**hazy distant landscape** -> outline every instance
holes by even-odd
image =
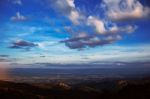
[[[8,69],[10,76],[6,76],[11,78],[0,80],[0,97],[3,99],[102,99],[149,99],[150,97],[150,74],[149,70],[145,71],[137,70],[130,71],[129,73],[122,72],[125,70],[119,69],[115,70],[107,69],[94,69],[86,70],[88,69],[78,70],[74,70],[66,69],[68,70],[46,69],[10,69],[9,71]],[[132,72],[135,71],[136,73]]]
[[[3,80],[19,82],[35,83],[41,82],[45,83],[52,82],[57,81],[55,82],[61,81],[65,81],[68,83],[75,83],[93,81],[100,81],[106,79],[126,79],[126,78],[130,79],[135,78],[135,79],[137,78],[141,79],[139,78],[149,77],[150,75],[150,69],[148,68],[87,68],[69,69],[70,68],[63,69],[59,68],[61,69],[40,68],[10,68],[6,70],[5,71],[5,72],[0,72],[1,75],[7,75],[7,77],[5,78],[3,78]],[[0,70],[2,71],[2,69]]]

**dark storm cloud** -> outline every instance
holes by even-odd
[[[38,46],[39,45],[28,41],[20,40],[13,42],[12,43],[11,47],[10,45],[9,48],[16,49],[30,49],[30,48]]]

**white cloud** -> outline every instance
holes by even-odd
[[[17,12],[16,15],[11,17],[11,20],[14,21],[24,21],[28,19],[24,16],[19,13],[21,12]]]
[[[74,0],[66,0],[67,4],[72,7],[75,8]]]
[[[150,49],[149,44],[142,45],[141,43],[141,45],[137,45],[125,46],[120,46],[114,45],[104,46],[100,48],[102,49],[98,48],[89,50],[86,51],[86,55],[87,57],[86,61],[90,63],[91,62],[96,61],[101,62],[99,61],[104,61],[115,62],[117,59],[117,61],[128,62],[135,62],[133,61],[137,62],[144,61],[149,61],[149,55],[150,57],[149,51]]]
[[[103,0],[103,8],[104,6],[107,10],[106,11],[106,15],[111,19],[114,21],[121,21],[132,20],[144,18],[148,17],[150,14],[150,9],[149,7],[145,7],[137,0]]]
[[[80,15],[79,14],[76,10],[72,10],[70,13],[69,18],[74,24],[79,24]]]
[[[49,47],[54,46],[58,44],[58,42],[50,41],[42,41],[44,42],[40,42],[36,43],[38,44],[40,49],[47,50],[49,50]]]
[[[97,32],[101,34],[105,34],[106,30],[105,31],[105,26],[103,21],[95,17],[91,16],[89,16],[87,20],[87,24],[90,25],[94,26]]]
[[[112,25],[114,26],[109,27],[106,29],[105,25],[107,24],[102,20],[92,16],[89,16],[87,20],[87,25],[89,25],[94,26],[97,33],[100,34],[110,34],[114,33],[112,34],[117,33],[130,33],[134,32],[137,28],[137,26],[133,26],[129,25],[122,27],[120,27],[115,24]]]
[[[114,45],[104,46],[100,48],[91,49],[82,51],[70,50],[62,46],[49,46],[48,51],[44,51],[45,54],[43,54],[51,57],[45,57],[44,59],[37,56],[39,55],[35,54],[35,57],[31,59],[32,58],[25,57],[27,58],[21,61],[18,61],[19,63],[23,61],[24,61],[24,63],[28,62],[35,63],[33,62],[44,63],[55,63],[70,64],[68,63],[77,64],[87,63],[98,62],[116,62],[116,60],[122,62],[137,62],[146,61],[150,61],[149,57],[150,55],[149,51],[150,49],[149,44],[144,45],[142,44],[143,45],[121,46]],[[82,58],[86,56],[86,60],[85,58]],[[25,54],[26,56],[26,53]]]
[[[56,1],[50,0],[52,5],[51,5],[55,11],[59,12],[58,15],[61,14],[62,14],[68,18],[74,25],[69,27],[64,27],[65,30],[71,34],[71,38],[67,38],[69,39],[60,41],[70,48],[74,49],[78,49],[82,48],[99,46],[102,45],[109,44],[122,39],[123,37],[122,33],[130,33],[134,32],[137,28],[137,26],[128,25],[120,26],[118,24],[114,23],[108,19],[104,18],[101,18],[97,16],[91,15],[93,14],[89,15],[82,14],[82,11],[77,10],[76,6],[74,2],[76,0],[54,0]],[[109,9],[112,10],[117,10],[118,12],[118,7],[116,8],[114,5],[118,6],[120,1],[122,0],[104,0],[104,6],[112,5],[114,6],[113,9]],[[91,29],[92,33],[90,33],[84,30],[80,29],[80,31],[77,31],[73,28],[76,27],[81,26],[81,25],[86,28],[91,27],[88,29]],[[86,35],[85,37],[79,37],[80,33],[81,33],[85,31]],[[128,2],[128,5],[131,6],[132,4],[132,2]],[[107,13],[109,10],[108,8],[108,10]]]
[[[80,15],[80,14],[77,10],[74,3],[74,0],[54,0],[56,1],[50,0],[52,3],[51,7],[52,6],[54,7],[52,8],[65,16],[69,18],[69,19],[72,23],[77,25],[78,23],[79,25],[79,21],[82,15]]]
[[[110,33],[114,33],[112,34],[119,33],[131,33],[135,31],[138,27],[136,25],[134,26],[128,25],[123,27],[119,27],[115,25],[111,27],[110,27],[108,31],[106,32]]]
[[[83,32],[79,32],[74,34],[71,38],[64,40],[61,41],[61,43],[65,43],[65,45],[71,49],[76,49],[80,50],[86,48],[92,47],[101,46],[108,44],[110,44],[117,41],[121,40],[123,35],[121,34],[126,33],[130,33],[134,32],[137,28],[137,26],[133,26],[129,25],[120,27],[118,26],[114,23],[111,27],[105,26],[106,24],[106,22],[98,18],[93,16],[89,16],[86,20],[86,25],[88,25],[95,29],[93,30],[94,34],[92,35],[89,34],[91,33],[86,32],[85,31],[83,36]],[[70,32],[70,27],[69,30]],[[80,35],[81,33],[81,37]],[[68,30],[68,27],[67,28]],[[72,33],[72,30],[71,31]]]

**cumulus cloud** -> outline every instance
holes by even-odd
[[[121,27],[119,27],[116,25],[113,26],[107,29],[106,29],[104,25],[105,25],[104,22],[96,18],[94,19],[89,19],[88,22],[89,20],[91,21],[87,24],[94,26],[95,29],[94,33],[83,32],[75,33],[72,37],[65,40],[60,41],[60,43],[65,43],[66,46],[72,49],[80,49],[93,47],[107,45],[105,44],[110,44],[117,41],[122,40],[123,37],[122,36],[127,33],[131,33],[135,31],[137,28],[137,26],[133,26],[129,25]],[[69,31],[73,31],[70,29],[69,27]]]
[[[16,40],[18,41],[12,42],[11,46],[9,46],[9,48],[18,49],[24,49],[28,50],[32,48],[33,47],[35,47],[39,45],[28,41],[20,40]]]
[[[105,34],[120,33],[125,33],[123,32],[127,33],[131,33],[134,32],[137,28],[137,26],[133,26],[129,25],[122,27],[120,27],[115,24],[113,26],[109,27],[106,28],[106,23],[102,20],[93,16],[89,16],[87,20],[87,25],[93,26],[95,28],[95,32],[102,35]]]
[[[102,4],[106,11],[106,14],[111,20],[116,21],[122,21],[131,20],[142,19],[150,16],[150,8],[148,7],[143,6],[138,0],[103,0],[103,4]]]
[[[14,21],[26,21],[28,19],[26,17],[20,14],[20,12],[17,12],[16,15],[11,17],[11,20]]]
[[[72,10],[69,15],[69,19],[75,24],[79,24],[80,16],[79,12],[75,10]]]
[[[109,44],[122,39],[124,34],[126,33],[130,33],[134,32],[137,28],[137,26],[135,25],[124,25],[120,26],[116,23],[112,22],[108,19],[105,17],[102,18],[94,15],[87,15],[83,14],[81,10],[77,10],[76,6],[74,2],[76,0],[54,0],[56,1],[50,0],[51,1],[51,5],[55,11],[57,11],[58,14],[62,14],[68,18],[74,25],[72,26],[64,26],[64,30],[65,30],[70,33],[71,37],[65,40],[60,41],[60,43],[63,43],[68,47],[72,49],[79,49],[91,47],[101,46],[107,44]],[[109,7],[111,4],[114,5],[122,1],[120,0],[103,0],[103,8]],[[113,12],[109,10],[114,10],[112,9],[108,10],[107,8],[106,13],[109,14]],[[75,28],[80,28],[79,32],[75,30]],[[133,5],[131,1],[130,5]],[[89,31],[86,31],[88,27]],[[79,27],[84,27],[84,29],[82,28]],[[127,13],[126,11],[125,9],[125,13]],[[121,3],[117,4],[119,5]],[[120,8],[121,7],[117,8],[120,9]],[[109,6],[107,5],[110,4]],[[120,12],[122,12],[121,10]]]
[[[99,19],[92,16],[89,16],[87,20],[87,24],[90,25],[94,26],[97,32],[101,34],[104,34],[106,31],[105,26],[103,21]]]
[[[55,0],[50,0],[51,5],[55,11],[60,12],[58,13],[62,14],[68,18],[69,18],[70,21],[74,24],[79,24],[79,20],[83,17],[82,16],[76,8],[74,2],[74,0],[57,0],[53,1]]]
[[[124,33],[130,33],[134,32],[137,28],[137,26],[133,26],[129,25],[120,27],[115,24],[114,25],[110,27],[106,27],[106,23],[102,20],[100,20],[100,19],[93,16],[89,16],[87,19],[87,20],[86,24],[94,28],[94,30],[92,34],[87,32],[83,32],[75,33],[72,38],[67,39],[59,42],[61,43],[65,43],[65,45],[71,49],[80,49],[78,50],[85,48],[89,48],[98,46],[102,46],[108,44],[110,44],[117,41],[121,40]],[[66,27],[67,30],[71,32],[73,31],[70,27]]]

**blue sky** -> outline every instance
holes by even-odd
[[[144,62],[146,63],[150,61],[150,38],[150,4],[149,0],[85,0],[1,0],[0,3],[0,47],[0,67],[8,66],[11,67],[11,64],[34,64],[38,63],[61,64],[91,64],[95,62],[101,63],[124,62]]]

